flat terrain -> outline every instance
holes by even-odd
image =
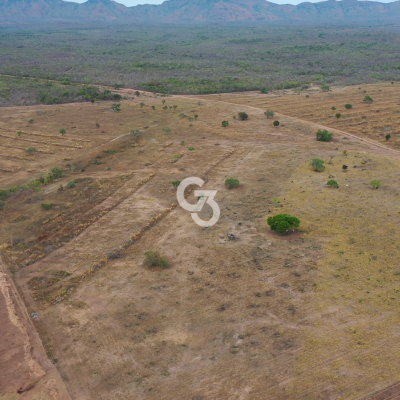
[[[120,112],[112,111],[110,102],[0,108],[0,188],[9,190],[0,215],[0,251],[8,274],[18,288],[13,305],[23,296],[28,314],[35,313],[39,318],[22,320],[20,334],[15,334],[16,357],[22,357],[20,342],[33,323],[41,337],[36,356],[46,378],[52,372],[57,398],[88,399],[242,399],[397,399],[400,364],[399,325],[399,221],[400,154],[397,110],[399,83],[336,88],[331,92],[310,89],[307,98],[292,91],[269,94],[246,93],[199,96],[157,96],[146,92],[137,97],[125,89]],[[205,180],[204,190],[218,190],[216,197],[222,216],[214,227],[200,228],[176,202],[176,191],[171,182],[192,176]],[[300,229],[283,237],[269,230],[265,218],[278,213],[288,213],[301,218]],[[12,399],[28,379],[16,372],[26,362],[9,368],[6,387],[0,387],[0,399]],[[171,263],[165,270],[144,267],[144,251],[157,251]],[[314,134],[324,126],[335,134],[332,142],[317,142]],[[318,174],[308,165],[313,158],[325,159],[326,169]],[[63,170],[63,177],[40,183],[55,166]],[[240,179],[240,188],[228,190],[224,185],[226,177]],[[19,397],[35,400],[40,381]],[[326,187],[330,174],[339,182],[339,189]],[[245,110],[250,118],[242,122],[235,116]],[[212,216],[208,206],[199,215],[205,220]],[[377,191],[370,186],[374,178],[383,183]],[[362,102],[366,93],[375,100],[370,106]],[[265,118],[267,108],[276,112],[274,119]],[[237,235],[238,241],[228,241],[227,233]],[[272,120],[280,120],[280,127],[273,127]],[[343,113],[338,122],[331,114]],[[222,127],[221,121],[229,120],[229,127]],[[3,306],[0,312],[11,321]],[[388,141],[381,135],[391,132]],[[343,106],[352,103],[351,111]]]

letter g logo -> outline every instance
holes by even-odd
[[[185,189],[190,185],[194,184],[201,187],[205,183],[201,178],[195,177],[190,177],[183,180],[178,187],[177,192],[177,199],[180,206],[186,210],[191,212],[191,216],[195,223],[202,227],[210,227],[214,225],[219,219],[220,215],[220,210],[218,204],[213,200],[217,192],[216,190],[202,190],[204,191],[196,190],[194,192],[194,196],[199,197],[197,204],[191,204],[187,202],[184,196]],[[206,203],[210,205],[213,211],[213,216],[209,221],[205,221],[199,218],[197,212],[200,212]]]

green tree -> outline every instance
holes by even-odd
[[[374,189],[378,189],[381,185],[381,182],[380,181],[375,179],[376,180],[372,180],[370,183],[370,184]]]
[[[273,118],[275,114],[274,113],[272,110],[268,110],[264,112],[264,114],[267,118],[268,119]]]
[[[336,113],[335,115],[337,119],[340,119],[341,117],[341,113]]]
[[[333,180],[329,180],[327,183],[328,186],[338,188],[339,186],[337,182],[338,181]]]
[[[180,185],[181,181],[173,181],[171,182],[174,188],[176,188]]]
[[[121,104],[119,103],[113,103],[111,108],[112,108],[113,111],[120,112],[121,110]]]
[[[363,102],[369,104],[373,102],[373,99],[369,96],[368,95],[364,97]]]
[[[225,186],[227,186],[229,190],[230,189],[239,187],[239,180],[234,178],[229,178],[225,180]]]
[[[336,107],[332,106],[334,107],[331,107],[331,110],[334,110],[332,111],[336,110]]]
[[[318,141],[331,141],[333,136],[333,133],[331,133],[326,130],[318,130],[316,134],[316,137]]]
[[[310,163],[310,164],[313,168],[313,170],[317,172],[321,172],[324,171],[325,167],[324,165],[324,161],[320,159],[316,158],[314,158]]]
[[[229,126],[229,122],[225,120],[223,121],[222,122],[222,126],[225,127]]]
[[[243,121],[248,119],[248,114],[245,112],[240,112],[238,113],[239,119]]]
[[[280,122],[276,120],[273,122],[273,126],[277,127],[278,126],[280,125]]]
[[[286,214],[278,214],[267,219],[267,222],[271,229],[271,230],[275,230],[282,234],[283,234],[287,233],[289,229],[299,227],[300,223],[300,220],[296,217]]]
[[[141,101],[140,106],[142,109],[145,105],[145,103],[143,102],[142,103]]]
[[[390,133],[389,135],[388,133],[385,137],[386,141],[388,141],[391,137]]]
[[[67,132],[66,131],[64,128],[61,128],[59,132],[60,132],[61,135],[63,135]]]
[[[347,109],[351,109],[352,108],[352,104],[345,104],[345,108]]]

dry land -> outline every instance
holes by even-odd
[[[0,302],[4,335],[12,337],[13,349],[0,365],[8,383],[0,387],[0,399],[166,399],[214,400],[219,399],[396,399],[400,366],[399,329],[400,273],[398,240],[400,236],[400,130],[399,83],[336,88],[327,93],[313,87],[307,92],[244,93],[200,96],[159,96],[122,89],[121,111],[112,111],[112,102],[0,108],[0,189],[8,190],[0,216],[0,248],[4,269],[4,290]],[[192,176],[203,178],[205,190],[219,190],[215,198],[221,210],[221,219],[211,228],[200,228],[176,202],[176,190],[171,183]],[[283,236],[269,230],[265,219],[280,212],[300,217],[300,229]],[[168,269],[144,267],[144,252],[157,251],[171,263]],[[335,134],[332,142],[317,142],[315,132],[324,127]],[[309,164],[314,157],[325,160],[325,171],[315,173]],[[228,190],[224,184],[226,178],[239,178],[240,188]],[[338,189],[326,186],[330,174],[340,184]],[[199,215],[208,220],[212,211],[207,205]],[[249,120],[239,121],[237,112],[247,112]],[[371,187],[373,178],[382,181],[379,190]],[[263,113],[269,108],[277,114],[270,120]],[[373,98],[372,105],[362,102],[367,94]],[[234,242],[227,239],[228,232],[238,237]],[[62,169],[62,177],[54,173],[54,168]],[[196,202],[191,193],[187,201]]]

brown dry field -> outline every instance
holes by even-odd
[[[400,374],[400,271],[399,258],[400,218],[399,83],[338,88],[328,93],[310,92],[309,98],[295,93],[156,97],[150,94],[121,101],[121,112],[112,112],[110,102],[46,106],[0,108],[0,189],[23,185],[60,166],[65,177],[49,184],[10,193],[0,217],[0,252],[2,258],[0,276],[1,349],[0,368],[0,399],[86,400],[93,399],[283,400],[294,399],[398,399]],[[219,190],[215,198],[221,209],[221,219],[211,228],[198,228],[187,211],[176,205],[176,191],[170,182],[192,176],[205,179],[204,189]],[[301,219],[298,231],[283,237],[269,230],[265,218],[278,213],[289,213]],[[145,268],[144,251],[157,251],[171,263],[167,270]],[[335,134],[332,144],[315,140],[316,129],[325,126]],[[335,155],[322,174],[314,172],[308,164],[314,158],[328,159]],[[223,184],[228,176],[241,180],[240,188],[229,190]],[[281,125],[275,128],[263,112],[273,108]],[[339,190],[326,187],[330,173],[339,182]],[[247,122],[232,118],[241,110],[250,114]],[[375,100],[371,106],[363,104],[364,90]],[[375,191],[368,182],[378,178],[383,185]],[[210,219],[211,210],[207,205],[199,215]],[[234,233],[240,240],[228,241],[226,233]],[[128,134],[133,129],[141,130],[138,138]],[[54,204],[49,210],[42,210],[41,203]],[[230,120],[229,128],[221,127],[222,120]],[[344,116],[337,122],[334,114],[338,111]],[[66,185],[72,179],[77,183],[72,189]],[[388,132],[392,137],[388,142],[383,138]],[[38,150],[28,156],[28,147]],[[342,164],[348,165],[348,172],[342,172]],[[346,102],[354,107],[345,111]]]

